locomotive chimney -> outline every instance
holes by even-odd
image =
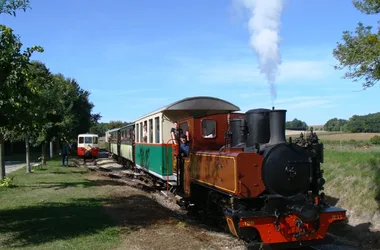
[[[281,143],[286,141],[285,134],[286,113],[286,110],[276,110],[272,109],[269,113],[270,129],[270,137],[269,144],[276,144]]]
[[[246,141],[246,145],[247,147],[251,147],[255,145],[255,143],[263,144],[268,142],[270,138],[269,115],[270,110],[268,109],[253,109],[246,112],[246,120],[248,128],[248,136]]]

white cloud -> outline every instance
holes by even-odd
[[[334,107],[338,105],[336,102],[339,100],[344,99],[349,97],[349,95],[331,95],[329,96],[303,96],[287,98],[279,99],[275,101],[276,108],[297,109],[308,108],[313,107],[316,109],[323,108],[327,108]]]
[[[255,108],[259,107],[264,107],[268,108],[274,105],[276,109],[285,109],[289,110],[300,109],[307,109],[311,108],[313,109],[330,108],[335,107],[339,105],[339,101],[350,97],[350,95],[326,95],[322,96],[298,96],[294,97],[282,98],[275,100],[274,103],[270,103],[270,101],[265,101],[258,104],[252,105],[246,105],[240,108],[244,112],[253,108],[253,105]]]
[[[226,60],[221,60],[199,61],[193,58],[189,59],[181,58],[176,58],[178,65],[178,69],[171,72],[174,79],[192,79],[195,83],[204,84],[250,84],[266,86],[267,82],[263,74],[260,74],[260,71],[254,57],[250,59],[240,60],[234,60],[230,61]],[[306,84],[311,81],[321,80],[330,76],[335,72],[330,61],[326,60],[285,60],[279,67],[279,71],[277,80],[275,84]]]

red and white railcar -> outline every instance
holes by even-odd
[[[84,158],[97,158],[99,153],[98,139],[98,135],[96,134],[80,134],[78,135],[77,148],[77,153],[79,157]]]

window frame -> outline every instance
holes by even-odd
[[[207,139],[215,139],[217,136],[217,121],[215,119],[207,118],[206,119],[202,119],[200,125],[200,131],[202,138]],[[214,122],[215,126],[214,127],[215,133],[213,137],[205,137],[203,134],[203,123],[208,121],[210,121]]]
[[[154,143],[158,143],[157,144],[161,143],[161,139],[160,137],[161,131],[160,116],[156,116],[154,119],[154,123],[155,127],[154,129],[155,133],[154,132],[155,137],[154,139]]]

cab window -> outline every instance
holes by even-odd
[[[87,143],[91,144],[92,142],[92,137],[85,137],[85,143]]]
[[[208,119],[204,119],[206,120],[202,120],[202,137],[205,138],[215,138],[216,136],[216,121],[214,120]]]
[[[96,144],[98,144],[98,137],[94,137],[93,139],[93,143]]]
[[[183,122],[182,124],[181,122],[179,126],[180,128],[185,135],[186,131],[188,131],[188,123],[187,122]]]
[[[79,137],[79,142],[81,145],[84,141],[84,137]]]

